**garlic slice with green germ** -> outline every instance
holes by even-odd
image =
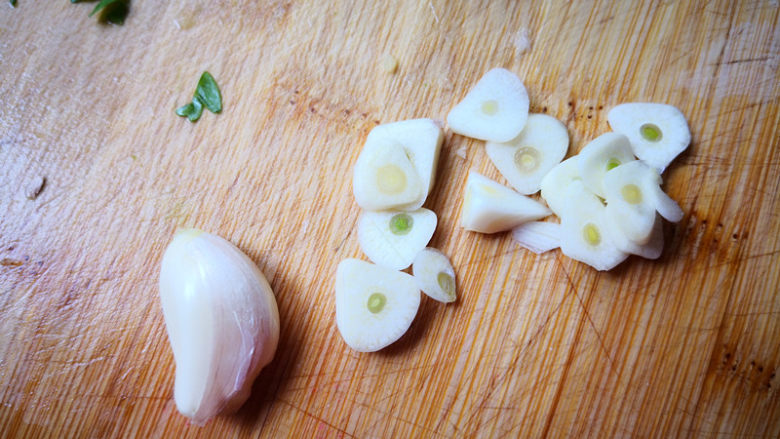
[[[416,255],[412,267],[413,275],[418,284],[419,288],[427,295],[433,299],[445,303],[455,302],[456,298],[456,282],[455,273],[451,263],[447,257],[437,249],[428,247],[422,250]]]
[[[554,249],[560,247],[561,228],[560,224],[540,221],[531,221],[522,224],[516,227],[512,231],[512,236],[515,241],[525,248],[537,254],[540,254]]]
[[[605,216],[605,207],[596,195],[585,188],[581,181],[574,181],[566,188],[564,196],[570,201],[560,215],[561,223],[561,250],[564,255],[589,265],[598,270],[608,270],[614,267],[627,258],[628,254],[619,250],[614,243],[607,229],[608,225]]]
[[[579,156],[575,155],[554,166],[542,179],[540,185],[542,197],[550,208],[559,217],[569,201],[565,198],[565,190],[571,182],[581,179],[579,172]]]
[[[452,131],[459,134],[478,139],[497,142],[506,142],[516,137],[522,130],[528,117],[529,99],[525,88],[522,82],[514,73],[502,68],[496,68],[489,71],[479,80],[468,94],[448,113],[447,122]]]
[[[589,142],[579,153],[579,173],[586,188],[603,199],[605,195],[603,185],[603,179],[607,172],[625,163],[635,160],[627,137],[618,133],[606,133]]]
[[[684,115],[674,106],[656,103],[624,103],[614,107],[608,112],[607,119],[612,129],[627,136],[634,153],[637,157],[655,168],[661,174],[671,161],[687,148],[691,140],[691,133]]]
[[[559,121],[553,117],[542,114],[530,114],[524,128],[518,136],[506,143],[487,142],[486,147],[487,155],[513,188],[523,194],[533,194],[539,190],[542,178],[565,157],[568,148],[569,139],[566,127]]]
[[[353,182],[353,193],[358,204],[361,208],[372,211],[399,208],[412,203],[416,203],[424,193],[424,188],[416,170],[400,144],[381,137],[368,139],[354,167]]]
[[[197,230],[190,229],[177,232],[163,255],[159,283],[160,295],[166,328],[176,364],[174,394],[177,409],[196,424],[202,425],[219,413],[237,409],[248,397],[254,380],[260,371],[274,357],[279,335],[279,315],[274,295],[264,276],[252,260],[234,245],[220,237]]]
[[[338,264],[335,289],[336,297],[336,320],[338,329],[347,345],[360,352],[371,352],[379,350],[396,341],[407,331],[418,310],[420,302],[420,291],[414,278],[409,274],[356,259],[345,259]]]
[[[437,223],[437,218],[434,212],[424,208],[409,212],[401,211],[387,211],[375,212],[363,211],[358,221],[357,231],[359,244],[362,250],[370,260],[376,264],[399,270],[404,269],[411,265],[415,257],[427,244],[435,231]]]
[[[439,124],[431,119],[412,119],[379,125],[372,129],[368,136],[366,144],[397,144],[402,146],[405,153],[416,170],[424,191],[421,197],[409,206],[404,206],[404,210],[413,210],[422,206],[434,184],[434,178],[443,139],[443,133]]]
[[[656,206],[655,199],[652,195],[661,182],[660,177],[656,171],[642,161],[636,160],[616,167],[604,176],[603,183],[607,205],[606,210],[607,214],[614,219],[614,223],[628,239],[637,244],[645,244],[650,237],[656,217]]]
[[[484,233],[494,233],[508,230],[522,223],[542,218],[552,214],[546,206],[538,202],[471,170],[467,179],[461,215],[461,226],[468,230]]]

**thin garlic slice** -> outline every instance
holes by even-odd
[[[613,242],[618,249],[626,253],[637,255],[646,259],[656,259],[661,255],[664,245],[663,229],[661,219],[655,218],[651,232],[648,239],[645,243],[640,243],[630,240],[622,231],[620,227],[616,222],[614,217],[606,214],[607,226],[607,230]]]
[[[552,213],[547,207],[538,202],[471,170],[467,179],[461,215],[461,226],[468,230],[484,233],[494,233],[509,230],[520,224],[548,216]]]
[[[581,181],[574,181],[565,189],[565,196],[569,203],[561,214],[561,250],[564,255],[589,265],[598,270],[608,270],[614,267],[627,258],[628,254],[618,249],[614,243],[608,230],[608,224],[605,217],[605,207],[599,199],[591,192],[587,190]]]
[[[565,189],[574,181],[581,180],[579,172],[579,156],[575,155],[554,166],[542,179],[540,185],[542,197],[553,212],[559,216],[569,202],[565,197]]]
[[[579,153],[579,173],[586,188],[603,199],[605,195],[603,184],[603,179],[607,172],[623,164],[635,160],[627,137],[618,133],[606,133],[589,142]]]
[[[637,157],[655,168],[661,174],[671,161],[687,148],[691,140],[691,133],[684,115],[674,106],[656,103],[625,103],[616,106],[608,112],[607,119],[612,129],[627,136],[634,153]]]
[[[202,425],[219,413],[237,409],[248,397],[254,380],[260,371],[274,357],[279,335],[279,317],[276,303],[272,290],[261,271],[244,253],[231,243],[217,236],[191,229],[177,232],[163,255],[159,283],[160,295],[166,328],[176,364],[174,394],[177,409],[196,424]]]
[[[512,230],[512,238],[523,247],[537,254],[540,254],[554,249],[560,247],[561,228],[560,224],[540,221],[532,221],[519,225]]]
[[[676,201],[669,197],[659,186],[653,187],[650,195],[653,199],[657,212],[666,219],[671,222],[677,222],[681,220],[684,215],[684,213]]]
[[[368,139],[354,167],[353,184],[353,193],[358,204],[362,209],[374,211],[397,208],[416,202],[423,196],[424,188],[416,170],[401,145],[383,138],[374,138]]]
[[[384,145],[389,144],[397,144],[402,146],[405,153],[416,170],[423,188],[422,196],[417,200],[404,208],[408,210],[413,210],[423,205],[435,182],[434,178],[443,139],[443,133],[439,124],[431,119],[412,119],[379,125],[372,129],[366,142],[368,144]]]
[[[371,352],[379,350],[398,340],[408,329],[416,314],[420,303],[420,291],[413,277],[405,273],[356,259],[345,259],[338,265],[335,290],[336,298],[336,317],[337,327],[344,340],[352,349],[362,352]]]
[[[427,295],[433,299],[445,303],[455,302],[456,298],[456,279],[454,270],[450,261],[443,253],[436,249],[428,247],[422,250],[416,255],[412,267],[413,275],[420,289]]]
[[[569,140],[567,129],[558,119],[542,114],[530,114],[521,134],[506,143],[487,142],[486,147],[487,155],[513,188],[523,194],[532,194],[538,191],[543,177],[565,157],[568,148]]]
[[[614,223],[627,238],[637,244],[645,244],[650,237],[656,217],[655,189],[659,186],[661,180],[655,169],[650,167],[642,161],[636,160],[617,167],[606,173],[603,180],[603,185],[607,204],[606,211],[609,216],[614,219]]]
[[[411,265],[416,255],[426,247],[436,228],[437,218],[434,212],[424,208],[409,212],[402,211],[362,212],[358,222],[357,232],[359,245],[368,258],[376,264],[397,270],[402,270]]]
[[[475,85],[462,101],[455,106],[448,114],[447,121],[453,132],[478,139],[496,142],[507,142],[514,138],[522,131],[528,117],[529,99],[525,88],[522,82],[514,73],[502,68],[496,68],[487,72]]]

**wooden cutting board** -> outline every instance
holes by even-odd
[[[19,0],[16,8],[0,4],[0,400],[0,437],[715,437],[778,437],[780,433],[780,176],[779,113],[780,9],[777,1],[533,1],[260,2],[235,0],[174,2],[134,1],[124,26],[106,26],[87,16],[94,4]],[[500,65],[520,75],[529,91],[532,112],[544,112],[565,122],[571,138],[570,155],[607,130],[606,111],[620,102],[647,101],[674,104],[688,117],[694,142],[664,173],[664,187],[686,212],[681,222],[664,226],[666,247],[659,261],[631,258],[609,273],[600,273],[555,251],[538,256],[521,249],[507,233],[488,236],[464,231],[458,225],[464,182],[470,168],[504,182],[483,151],[482,143],[447,132],[435,187],[426,205],[439,215],[439,225],[431,244],[451,256],[460,283],[458,303],[445,306],[424,297],[414,324],[402,339],[379,353],[361,354],[347,348],[335,326],[333,281],[339,260],[361,256],[354,231],[359,210],[351,195],[351,170],[369,130],[379,123],[422,117],[442,119],[484,72]],[[282,322],[279,352],[255,383],[251,398],[236,415],[219,417],[203,428],[189,425],[172,403],[174,365],[164,328],[157,287],[160,258],[176,227],[195,226],[233,241],[260,265],[275,290]],[[173,114],[176,107],[187,103],[203,70],[215,75],[225,97],[223,114],[206,113],[195,125]],[[385,54],[399,60],[394,74],[382,69]]]

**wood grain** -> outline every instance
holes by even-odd
[[[105,26],[86,16],[92,5],[21,0],[0,15],[0,437],[780,437],[780,162],[779,8],[777,1],[532,1],[262,2],[243,1],[135,2],[124,26]],[[463,186],[469,168],[501,180],[478,142],[447,132],[435,188],[426,205],[440,215],[432,244],[450,255],[459,277],[459,302],[445,306],[425,298],[412,328],[399,342],[376,354],[358,354],[345,346],[334,325],[333,285],[336,266],[345,257],[360,257],[354,230],[359,211],[351,196],[351,170],[368,131],[378,123],[418,117],[442,118],[484,72],[496,65],[517,72],[530,92],[532,111],[553,115],[567,124],[575,154],[588,140],[607,130],[606,111],[617,103],[633,101],[665,102],[679,107],[688,119],[695,140],[665,173],[665,188],[686,212],[681,223],[665,225],[666,249],[657,262],[632,258],[610,273],[599,273],[554,251],[538,257],[519,248],[508,235],[485,236],[464,231],[457,225]],[[282,322],[280,348],[272,364],[261,373],[249,402],[235,415],[220,417],[199,429],[177,413],[172,398],[174,364],[165,334],[156,285],[162,251],[178,226],[195,226],[232,240],[260,265],[277,295]],[[190,124],[172,110],[187,102],[203,69],[213,73],[223,90],[224,112]],[[390,75],[380,67],[384,53],[399,59],[399,71]],[[41,176],[47,179],[43,191],[33,201],[24,196]],[[525,30],[531,47],[520,52],[514,39]]]

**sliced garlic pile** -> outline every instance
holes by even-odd
[[[603,134],[586,145],[579,154],[562,161],[568,148],[569,139],[565,125],[550,116],[527,113],[528,97],[521,80],[505,69],[493,69],[484,75],[466,96],[448,115],[448,123],[454,132],[486,141],[486,153],[503,177],[520,193],[528,195],[540,191],[549,208],[475,172],[470,173],[465,186],[460,225],[468,230],[484,233],[494,233],[512,229],[513,238],[532,252],[541,253],[560,247],[563,254],[602,270],[611,269],[632,253],[647,258],[657,258],[663,249],[663,235],[658,216],[673,222],[679,221],[684,214],[677,204],[661,190],[660,172],[690,143],[690,132],[682,113],[670,105],[643,103],[622,104],[615,107],[608,114],[609,123],[615,131]],[[538,221],[554,212],[560,219],[560,224]]]
[[[421,289],[432,298],[444,302],[453,302],[456,298],[455,273],[449,260],[440,251],[426,247],[436,229],[437,217],[433,211],[422,207],[434,185],[436,168],[443,139],[443,133],[439,124],[429,119],[414,119],[379,125],[370,132],[354,168],[353,181],[353,194],[362,211],[357,226],[358,244],[373,264],[355,259],[344,260],[339,265],[336,284],[336,304],[337,326],[346,344],[357,351],[366,352],[379,350],[399,339],[408,328],[417,312]],[[414,276],[400,271],[414,264]]]

